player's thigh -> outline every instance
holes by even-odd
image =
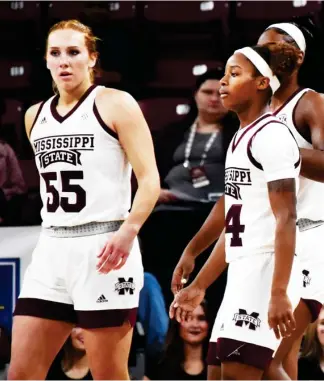
[[[221,365],[208,365],[207,375],[207,379],[210,380],[221,380]]]
[[[222,375],[222,380],[261,380],[263,374],[263,370],[261,370],[252,366],[240,363],[234,362],[226,362],[222,363],[221,371]]]
[[[122,326],[90,329],[84,329],[84,342],[88,357],[90,369],[94,379],[120,379],[123,375],[127,376],[128,362],[133,333],[133,327],[126,321]]]
[[[74,307],[80,327],[87,329],[119,327],[128,322],[132,327],[135,324],[137,311],[139,303],[139,296],[143,285],[144,277],[141,255],[137,241],[135,243],[129,257],[123,267],[117,270],[113,270],[106,274],[101,274],[96,271],[96,265],[98,260],[97,255],[110,237],[102,234],[101,236],[85,237],[82,241],[82,248],[87,254],[87,259],[81,262],[77,272],[72,276],[68,287],[73,301]],[[70,271],[73,273],[73,267]]]
[[[15,316],[13,321],[12,336],[11,358],[10,367],[12,372],[20,373],[20,372],[28,374],[28,369],[33,372],[38,369],[41,372],[47,371],[53,360],[69,335],[73,326],[71,323],[40,318],[32,316]]]

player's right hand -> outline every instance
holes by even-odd
[[[174,298],[174,301],[171,303],[169,311],[169,316],[171,319],[175,318],[180,324],[182,320],[183,321],[188,319],[193,311],[200,305],[204,298],[205,294],[205,290],[199,287],[193,282],[192,284],[177,293]]]
[[[275,335],[277,339],[288,337],[291,335],[296,328],[296,324],[291,303],[286,293],[281,293],[279,294],[271,295],[269,306],[268,315],[268,321],[270,328],[274,330]]]
[[[185,252],[184,252],[180,258],[180,259],[173,273],[171,284],[171,289],[174,295],[180,291],[185,285],[188,281],[190,275],[194,269],[195,265],[195,260],[194,256],[189,253]]]

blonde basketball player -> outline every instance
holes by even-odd
[[[49,366],[76,323],[83,328],[85,345],[92,375],[96,379],[128,379],[128,358],[140,291],[143,284],[143,268],[137,238],[137,233],[155,205],[159,192],[159,180],[150,133],[144,118],[135,100],[126,92],[93,85],[93,72],[97,62],[96,39],[88,27],[75,20],[67,20],[54,25],[49,32],[46,49],[46,62],[58,93],[45,102],[33,106],[25,113],[26,131],[34,150],[36,163],[40,174],[40,190],[43,203],[42,215],[43,227],[29,267],[26,272],[19,299],[16,306],[13,328],[12,353],[8,379],[45,379]],[[130,183],[131,167],[138,179],[138,189],[130,211],[131,192]]]
[[[266,47],[243,48],[235,52],[226,65],[225,75],[221,81],[220,94],[225,107],[236,112],[241,122],[240,129],[234,137],[227,152],[225,174],[225,228],[211,256],[191,285],[177,293],[170,309],[170,316],[181,320],[186,318],[204,296],[205,290],[219,275],[229,262],[228,280],[224,297],[211,337],[217,339],[217,356],[221,363],[222,379],[261,379],[281,339],[291,334],[295,328],[293,312],[300,299],[299,268],[294,262],[296,231],[296,194],[300,165],[299,149],[295,140],[289,129],[269,112],[268,104],[271,97],[280,87],[279,78],[286,72],[291,73],[297,65],[298,53],[288,45],[270,48]]]

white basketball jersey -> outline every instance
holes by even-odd
[[[225,228],[226,261],[230,262],[239,258],[270,252],[274,252],[276,222],[271,207],[268,193],[267,182],[289,178],[295,178],[297,189],[300,164],[299,150],[295,140],[287,127],[271,114],[266,113],[244,129],[239,129],[229,146],[226,159],[225,178],[225,213],[226,217]]]
[[[43,204],[41,214],[44,226],[74,226],[96,221],[100,222],[123,219],[127,217],[131,200],[131,167],[115,133],[105,125],[99,114],[95,104],[95,98],[98,90],[103,87],[94,85],[89,88],[76,105],[68,114],[63,117],[59,115],[56,109],[58,96],[54,96],[41,105],[32,129],[30,138],[35,154],[36,163],[40,176],[40,192]]]
[[[300,186],[298,196],[298,218],[306,218],[315,221],[324,220],[324,184],[310,180],[304,177],[300,176]],[[274,113],[280,120],[286,124],[294,135],[297,142],[300,148],[313,149],[313,147],[311,143],[305,140],[305,138],[301,136],[295,126],[294,119],[294,111],[298,102],[305,93],[312,90],[307,88],[298,91],[286,102],[279,108]]]

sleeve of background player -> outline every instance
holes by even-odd
[[[271,123],[257,133],[252,142],[251,151],[253,158],[262,166],[267,182],[290,178],[298,179],[300,168],[300,155],[298,145],[287,127],[280,123]]]

